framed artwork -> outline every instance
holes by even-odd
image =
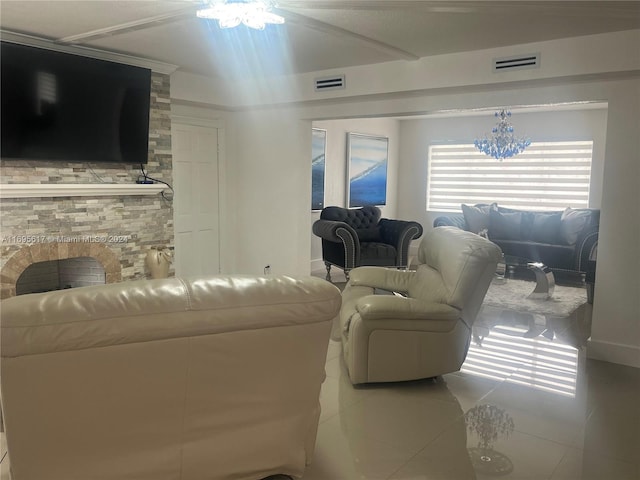
[[[352,133],[348,133],[347,143],[348,157],[347,163],[348,167],[347,178],[348,178],[347,201],[348,207],[358,207],[366,205],[386,205],[387,170],[388,158],[388,137],[375,136]]]
[[[312,187],[311,210],[320,210],[324,208],[325,173],[326,138],[326,130],[313,128],[312,131]]]

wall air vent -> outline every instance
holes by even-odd
[[[344,89],[346,85],[345,79],[345,75],[337,75],[333,76],[320,78],[315,79],[315,91],[324,91],[329,90]]]
[[[538,68],[540,65],[540,56],[539,52],[534,54],[529,54],[510,57],[497,58],[493,60],[493,71],[496,72],[518,70],[525,69]]]

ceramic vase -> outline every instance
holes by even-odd
[[[146,266],[150,273],[152,279],[167,278],[171,261],[171,254],[169,250],[163,247],[151,247],[146,256],[145,261]]]

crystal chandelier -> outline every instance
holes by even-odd
[[[507,120],[511,115],[511,111],[501,110],[495,113],[495,117],[501,118],[492,131],[491,137],[486,136],[482,139],[476,139],[474,142],[476,148],[485,154],[501,161],[506,158],[514,156],[525,150],[531,143],[530,139],[526,138],[516,138],[513,132],[513,127]]]
[[[264,29],[266,24],[280,24],[284,23],[284,18],[269,11],[277,4],[272,0],[209,0],[204,3],[208,6],[197,11],[197,16],[201,18],[212,19],[217,19],[221,28],[230,28],[235,27],[242,23],[249,27],[260,30]]]

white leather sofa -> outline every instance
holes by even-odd
[[[361,267],[353,269],[343,294],[343,302],[340,314],[340,331],[344,358],[352,383],[401,381],[433,377],[459,370],[466,356],[471,336],[471,328],[480,308],[501,256],[501,250],[497,245],[475,234],[452,227],[437,227],[426,233],[419,247],[417,269],[413,272],[380,267]]]
[[[257,479],[279,473],[300,477],[313,454],[319,416],[319,397],[332,321],[339,311],[341,300],[339,289],[318,278],[220,276],[194,279],[145,280],[14,297],[1,302],[2,350],[1,380],[3,413],[13,480],[172,480]]]

